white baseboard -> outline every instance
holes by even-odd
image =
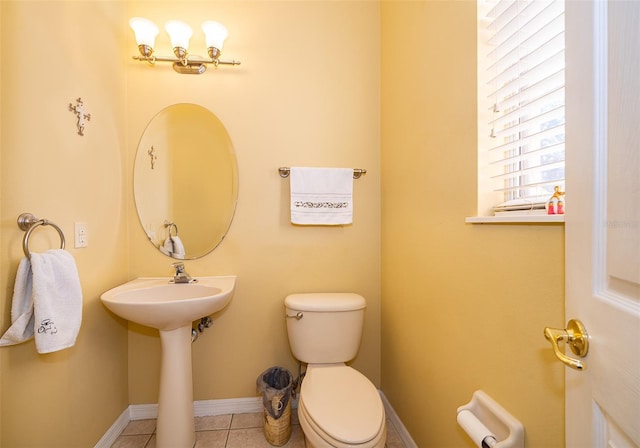
[[[125,428],[131,419],[130,414],[130,407],[127,407],[122,413],[116,420],[114,423],[98,442],[96,444],[94,448],[110,448]]]
[[[385,408],[385,412],[388,418],[392,422],[402,441],[405,448],[418,448],[417,444],[413,440],[411,436],[399,418],[395,411],[390,404],[383,392],[379,391],[381,397]]]
[[[153,419],[157,418],[158,414],[158,404],[142,404],[140,405],[131,405],[127,408],[129,409],[130,420],[134,420]]]
[[[194,416],[198,417],[216,415],[250,413],[261,412],[263,408],[262,397],[194,401]],[[158,404],[143,404],[139,405],[131,405],[126,409],[122,413],[97,444],[93,448],[110,448],[120,434],[131,420],[153,419],[157,417]],[[417,448],[417,446],[382,392],[380,391],[386,414],[396,429],[406,448]],[[292,404],[293,408],[297,407],[297,399]]]
[[[199,401],[194,402],[194,414],[196,417],[205,416],[231,414],[254,413],[263,411],[263,403],[261,397],[252,397],[250,398],[224,399]]]
[[[261,397],[253,397],[251,398],[225,399],[194,401],[194,416],[198,417],[238,413],[250,413],[262,411],[263,406]],[[133,420],[152,419],[157,418],[158,408],[158,404],[144,404],[140,405],[129,405],[130,419]]]

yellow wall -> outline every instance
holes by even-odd
[[[382,389],[419,446],[474,446],[456,423],[456,407],[469,401],[474,390],[483,389],[525,424],[528,447],[558,447],[564,445],[563,408],[563,367],[555,359],[541,332],[545,326],[563,324],[563,227],[559,225],[466,225],[463,219],[476,213],[475,1],[384,1],[381,8],[382,218]]]
[[[170,261],[150,246],[137,219],[133,201],[131,176],[137,142],[148,121],[161,109],[176,102],[193,102],[207,107],[223,121],[235,145],[240,173],[239,203],[231,232],[215,252],[200,260],[186,262],[191,275],[238,274],[238,287],[232,303],[194,345],[194,387],[197,400],[255,396],[255,378],[267,367],[279,364],[296,370],[297,364],[290,353],[283,319],[283,299],[288,293],[311,291],[355,291],[367,297],[368,305],[362,346],[354,365],[380,385],[379,98],[379,9],[377,3],[291,2],[181,2],[180,9],[167,2],[7,2],[2,6],[2,233],[2,329],[9,327],[11,290],[21,252],[21,233],[14,221],[25,210],[48,218],[62,226],[79,267],[84,296],[83,326],[75,348],[51,355],[38,356],[32,342],[1,350],[2,446],[92,446],[129,404],[157,402],[159,339],[156,332],[126,323],[106,311],[99,301],[100,293],[128,279],[144,275],[170,275]],[[177,75],[167,64],[152,68],[129,58],[138,51],[126,20],[133,15],[144,15],[160,23],[175,16],[198,26],[203,17],[217,18],[231,29],[225,53],[244,62],[239,68],[222,67],[200,76]],[[287,215],[289,184],[277,174],[279,165],[344,166],[366,168],[369,173],[354,184],[355,213],[353,226],[325,228],[291,226]],[[77,137],[73,117],[66,105],[81,95],[92,116],[84,137]],[[73,250],[73,222],[82,221],[89,223],[90,247]],[[56,235],[43,232],[34,242],[35,251],[57,245]],[[191,46],[203,49],[203,39],[196,33]],[[168,40],[164,36],[157,41],[167,52]]]
[[[380,314],[379,24],[379,5],[374,2],[256,2],[181,2],[179,9],[169,2],[129,3],[128,16],[142,15],[160,24],[170,18],[180,18],[195,27],[191,46],[193,53],[204,53],[204,41],[197,27],[205,17],[223,22],[229,31],[222,58],[241,60],[240,67],[221,66],[198,76],[177,75],[168,65],[153,67],[133,61],[127,63],[128,164],[132,163],[139,138],[149,120],[161,109],[173,103],[193,102],[209,109],[224,123],[235,148],[239,172],[239,195],[236,213],[228,235],[215,251],[201,259],[185,263],[190,275],[238,275],[237,291],[228,308],[213,317],[216,324],[202,334],[193,346],[194,398],[200,400],[255,396],[255,379],[266,368],[280,364],[297,372],[297,365],[290,352],[285,328],[283,300],[288,293],[314,291],[354,291],[366,297],[368,305],[362,346],[354,365],[380,385]],[[291,226],[289,219],[289,180],[279,177],[279,166],[327,166],[367,168],[368,173],[354,183],[354,224],[344,227]],[[159,339],[156,332],[137,325],[129,326],[129,397],[131,403],[157,403],[159,359]],[[131,196],[127,196],[131,233],[130,276],[171,275],[171,260],[154,249],[145,237],[134,210]],[[156,43],[158,53],[170,51],[168,37],[162,32]],[[132,33],[128,33],[127,55],[137,51]]]
[[[84,298],[82,327],[75,347],[51,354],[37,355],[33,341],[16,346],[0,348],[1,392],[1,424],[0,447],[92,447],[127,406],[127,327],[111,317],[100,303],[99,296],[103,291],[127,278],[127,240],[125,212],[124,170],[125,162],[124,78],[119,31],[125,19],[120,3],[76,2],[21,2],[1,1],[1,102],[0,267],[0,317],[2,332],[9,326],[11,299],[16,270],[22,254],[23,232],[15,225],[18,214],[29,212],[59,224],[66,235],[67,248],[76,258]],[[32,235],[30,246],[35,252],[60,245],[56,232],[50,228],[38,228]],[[81,96],[91,117],[83,137],[78,136],[74,116],[67,107]],[[74,221],[85,221],[89,227],[89,248],[74,249]]]
[[[2,192],[2,144],[3,140],[2,117],[2,112],[4,108],[2,105],[2,101],[0,99],[0,219],[2,216],[2,206],[3,200],[1,192]],[[3,395],[3,361],[4,359],[2,354],[0,354],[0,444],[3,425],[2,411]],[[3,325],[2,329],[6,328],[7,319],[6,318],[6,300],[2,300],[3,305],[0,309],[0,321]],[[3,19],[3,8],[0,6],[0,61],[2,61],[3,48],[1,34]],[[2,266],[4,263],[0,267],[1,274],[0,277],[0,291],[6,291],[6,282],[4,270]],[[0,98],[3,98],[3,93],[2,70],[0,64]],[[3,231],[0,229],[0,247],[3,247]]]

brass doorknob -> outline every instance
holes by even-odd
[[[589,336],[582,322],[576,319],[568,320],[567,329],[558,329],[546,327],[543,332],[546,338],[552,345],[555,354],[558,359],[571,368],[578,370],[584,370],[587,366],[580,360],[572,358],[564,354],[560,349],[558,345],[560,341],[566,342],[570,347],[573,353],[578,356],[583,357],[587,355],[589,347],[588,340]]]

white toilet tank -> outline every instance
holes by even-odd
[[[308,293],[288,295],[285,299],[287,331],[292,352],[296,359],[304,363],[315,364],[344,363],[355,358],[359,348],[362,332],[366,302],[363,296],[352,293]]]

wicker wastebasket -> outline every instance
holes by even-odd
[[[264,432],[266,440],[272,445],[277,446],[285,445],[289,440],[291,433],[291,398],[293,378],[290,372],[286,369],[279,367],[273,367],[268,369],[259,376],[257,380],[257,391],[263,395],[264,425]]]

